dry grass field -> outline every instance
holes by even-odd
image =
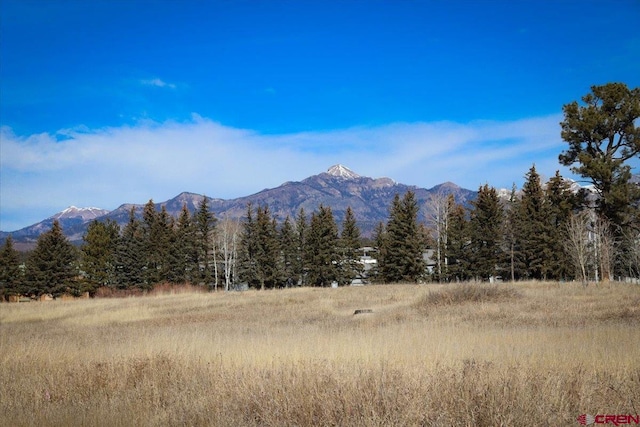
[[[7,426],[399,426],[506,426],[579,425],[575,417],[581,414],[640,414],[640,286],[615,283],[584,288],[577,284],[523,283],[494,285],[405,285],[219,293],[188,293],[129,298],[0,304],[0,425]],[[356,309],[371,309],[372,313],[353,315]]]

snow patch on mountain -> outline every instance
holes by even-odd
[[[80,208],[73,206],[71,206],[56,214],[51,217],[53,219],[62,219],[79,218],[85,221],[92,220],[104,215],[110,211],[104,209],[93,207],[86,207]]]
[[[341,178],[346,179],[356,179],[362,177],[345,166],[341,165],[342,164],[338,164],[331,167],[327,171],[327,173],[332,176]]]

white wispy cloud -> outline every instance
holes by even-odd
[[[476,189],[484,183],[509,189],[514,181],[519,184],[533,162],[543,176],[552,176],[559,167],[556,157],[565,147],[559,136],[558,116],[539,117],[508,122],[437,123],[397,123],[375,127],[356,127],[342,130],[274,135],[265,135],[249,130],[232,128],[195,115],[187,122],[144,123],[139,125],[93,130],[63,130],[54,135],[44,134],[18,136],[7,127],[0,129],[0,229],[10,231],[32,224],[69,206],[96,206],[113,209],[124,203],[143,203],[152,198],[156,201],[164,201],[185,190],[222,198],[240,197],[319,173],[336,163],[345,164],[359,174],[374,177],[388,176],[399,182],[428,188],[448,180],[467,188]]]
[[[168,83],[163,80],[158,78],[153,78],[155,79],[144,79],[140,81],[141,84],[149,86],[155,86],[155,87],[175,89],[177,85],[170,83]]]

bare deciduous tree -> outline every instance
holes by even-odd
[[[430,195],[424,207],[427,223],[430,227],[432,236],[436,243],[435,253],[436,257],[436,272],[438,277],[438,281],[442,282],[443,278],[448,276],[447,268],[448,264],[447,253],[449,208],[451,204],[449,198],[452,197],[442,193],[436,193]]]
[[[231,285],[235,279],[235,271],[237,255],[237,245],[241,227],[239,221],[234,219],[225,218],[218,226],[218,231],[217,236],[218,242],[217,244],[222,255],[223,271],[225,283],[224,285],[227,292],[230,289]]]
[[[615,243],[610,224],[606,219],[597,216],[594,210],[586,210],[572,215],[566,227],[567,237],[565,244],[566,251],[580,275],[582,282],[586,285],[589,277],[588,270],[593,269],[593,278],[596,282],[601,281],[610,281],[615,257]]]
[[[569,257],[572,261],[577,271],[584,286],[588,285],[588,275],[587,271],[589,260],[591,256],[591,249],[589,231],[591,220],[590,212],[584,211],[572,215],[566,225],[567,240],[565,242],[565,249]]]
[[[599,268],[600,274],[601,281],[609,281],[611,278],[615,256],[615,246],[614,237],[611,231],[611,225],[609,221],[601,217],[596,217],[591,224],[593,236],[592,239],[594,259],[594,264],[596,272],[596,281],[597,279],[597,273]]]

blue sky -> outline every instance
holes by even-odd
[[[620,80],[631,87],[640,86],[640,2],[635,0],[583,1],[248,1],[160,0],[156,1],[4,0],[0,3],[0,167],[0,230],[11,231],[32,224],[71,205],[116,208],[119,204],[166,200],[185,190],[222,198],[242,196],[321,172],[338,162],[365,176],[388,176],[400,182],[428,187],[450,180],[472,190],[486,182],[499,188],[519,184],[533,162],[547,178],[560,168],[556,157],[565,147],[559,136],[562,105],[586,95],[591,85]]]

